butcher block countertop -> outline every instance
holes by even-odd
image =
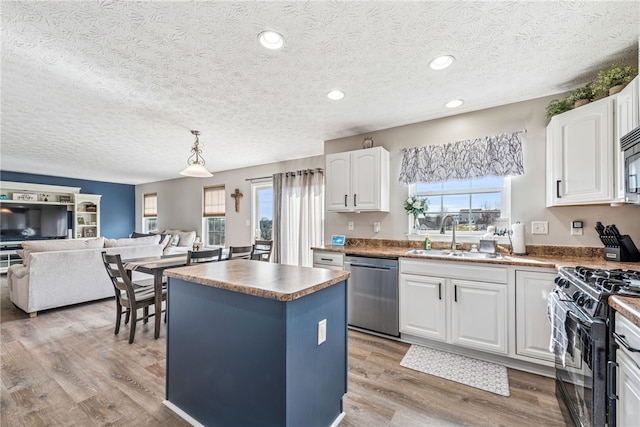
[[[346,280],[349,276],[349,272],[286,265],[241,259],[227,261],[202,263],[189,266],[165,270],[165,275],[195,283],[259,297],[281,301],[291,301],[311,294]]]
[[[611,307],[619,313],[628,319],[640,328],[640,298],[629,297],[614,295],[609,297],[608,302]]]

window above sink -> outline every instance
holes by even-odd
[[[415,239],[427,233],[431,236],[432,240],[443,240],[438,238],[442,220],[447,215],[454,215],[458,223],[456,231],[460,241],[472,241],[477,240],[487,232],[488,225],[494,225],[497,230],[506,230],[509,224],[508,217],[510,213],[510,195],[511,179],[507,177],[486,177],[468,180],[455,180],[439,183],[418,183],[409,185],[409,197],[415,196],[428,199],[429,208],[425,215],[417,217],[421,228],[416,231],[412,216],[408,215],[408,223],[409,237]],[[450,240],[451,225],[447,223],[446,234]]]

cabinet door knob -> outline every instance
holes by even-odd
[[[353,197],[354,199],[353,203],[355,208],[356,205],[357,206],[356,198],[356,194],[355,193]]]
[[[441,283],[438,283],[438,290],[439,296],[439,300],[442,300],[441,287]]]
[[[347,204],[348,195],[345,194],[344,203],[344,205],[345,207],[349,206]]]
[[[556,183],[556,192],[557,198],[561,198],[560,192],[560,188],[561,180],[557,180]]]

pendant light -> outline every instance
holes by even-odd
[[[202,155],[202,150],[200,149],[198,136],[202,133],[196,130],[192,130],[191,133],[194,135],[196,139],[192,148],[191,149],[191,154],[187,161],[189,166],[179,173],[184,176],[204,178],[205,177],[212,177],[213,175],[204,167],[205,161]]]

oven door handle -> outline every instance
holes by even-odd
[[[610,400],[618,400],[618,397],[616,393],[615,374],[616,370],[618,366],[617,362],[609,361],[607,363],[607,395]]]
[[[573,319],[575,321],[581,326],[589,330],[590,332],[591,328],[591,324],[589,322],[582,319],[572,311],[568,309],[567,314],[567,315]]]
[[[620,342],[624,348],[630,352],[640,352],[640,349],[633,348],[626,340],[626,339],[625,335],[621,335],[613,331],[613,335],[616,340]]]

